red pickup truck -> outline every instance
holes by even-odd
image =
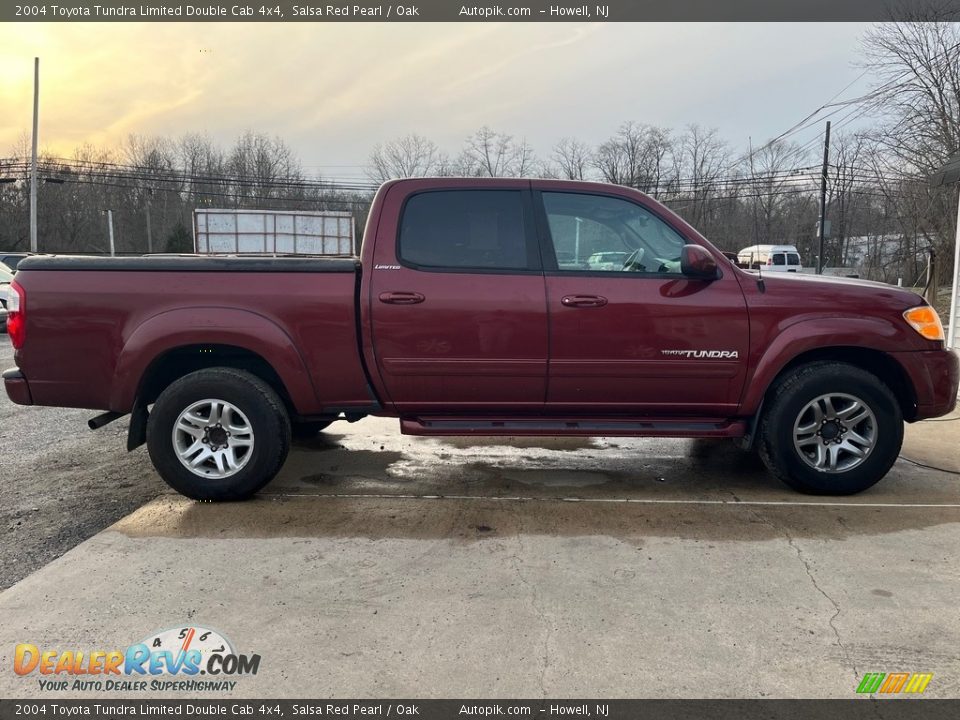
[[[789,274],[762,276],[741,270],[676,214],[639,192],[619,186],[548,180],[443,178],[388,181],[375,195],[364,234],[361,258],[144,256],[135,258],[31,257],[22,262],[10,291],[8,324],[17,366],[3,374],[7,394],[16,403],[107,410],[89,422],[93,428],[130,413],[128,449],[146,443],[157,470],[173,488],[194,499],[221,500],[246,498],[268,483],[284,462],[293,431],[315,432],[336,419],[356,420],[366,415],[397,416],[403,433],[422,435],[549,435],[737,438],[747,448],[757,448],[772,473],[798,491],[844,495],[866,489],[887,474],[901,447],[904,423],[949,413],[956,403],[959,359],[945,345],[937,312],[911,291],[876,283]]]

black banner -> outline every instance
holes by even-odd
[[[603,0],[591,2],[537,0],[533,2],[500,1],[410,0],[403,2],[314,2],[310,0],[264,0],[246,3],[169,0],[65,0],[55,3],[26,1],[0,5],[0,22],[193,22],[197,21],[238,22],[647,22],[674,21],[877,21],[915,19],[930,20],[960,20],[960,0]]]
[[[22,720],[26,718],[66,718],[70,717],[115,718],[173,717],[185,719],[221,720],[285,718],[352,720],[382,720],[386,718],[429,720],[456,720],[466,718],[526,718],[580,720],[834,720],[952,720],[960,715],[960,700],[863,698],[848,700],[448,700],[66,700],[0,700],[0,720]]]

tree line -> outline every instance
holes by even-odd
[[[473,132],[453,153],[415,132],[375,144],[367,161],[367,181],[336,181],[309,175],[294,151],[280,138],[250,130],[225,147],[205,135],[187,134],[177,138],[131,136],[115,147],[81,146],[68,158],[42,155],[38,201],[41,251],[105,252],[107,248],[106,210],[112,210],[118,252],[188,251],[192,248],[191,213],[198,207],[353,210],[360,234],[376,185],[390,178],[432,176],[539,177],[602,181],[638,188],[675,210],[722,249],[732,251],[756,243],[796,244],[808,265],[816,262],[822,136],[801,144],[792,137],[831,118],[834,128],[829,155],[826,214],[832,230],[825,244],[824,266],[856,267],[869,278],[913,284],[924,272],[926,249],[933,248],[941,259],[941,281],[948,282],[956,227],[957,188],[931,188],[926,179],[960,150],[960,24],[925,19],[876,25],[862,39],[863,72],[874,80],[869,91],[859,97],[827,103],[788,131],[759,145],[736,148],[715,130],[698,124],[669,129],[627,119],[604,141],[594,144],[563,136],[544,154],[538,155],[527,139],[485,126]],[[0,248],[15,250],[29,247],[28,138],[24,136],[9,158],[0,159]]]

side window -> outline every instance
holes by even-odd
[[[781,266],[785,265],[785,255],[782,253],[775,253],[773,256],[773,265],[777,266]]]
[[[686,240],[664,222],[644,208],[627,200],[608,196],[571,193],[543,192],[542,197],[559,269],[563,271],[602,272],[626,272],[679,274],[681,249]]]
[[[406,203],[400,223],[398,255],[402,261],[420,267],[443,269],[480,269],[523,270],[531,267],[525,226],[521,190],[458,190],[429,192],[414,195]]]

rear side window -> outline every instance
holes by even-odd
[[[464,190],[428,192],[415,195],[406,202],[400,225],[398,256],[407,264],[419,267],[445,269],[520,270],[530,269],[532,265],[528,245],[521,190]]]
[[[773,265],[780,266],[785,265],[785,255],[782,253],[777,253],[773,255]]]
[[[788,261],[788,265],[800,265],[800,259],[798,253],[787,253]]]

